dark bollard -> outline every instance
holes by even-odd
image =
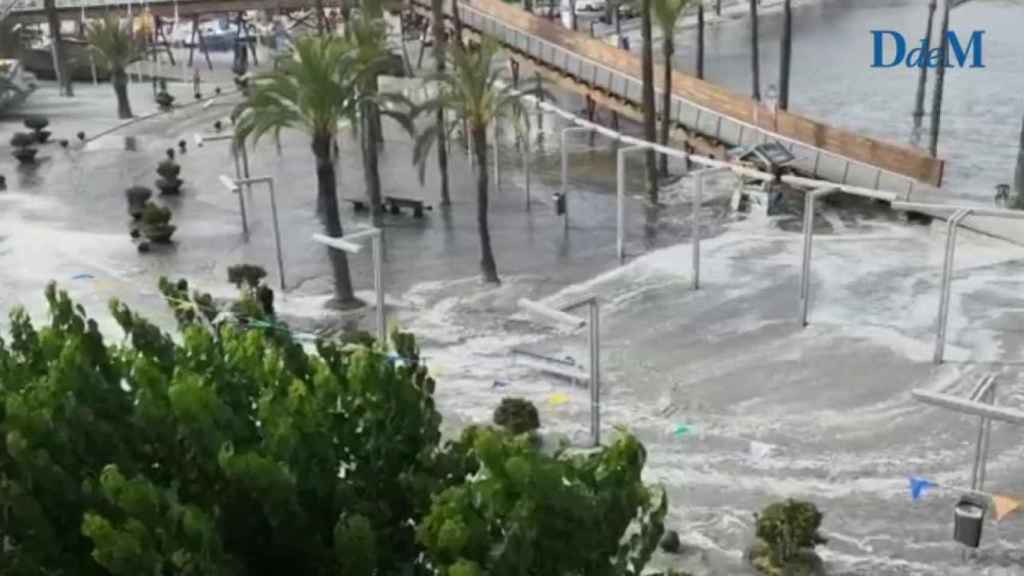
[[[1005,207],[1009,204],[1010,190],[1010,185],[1005,183],[996,185],[995,203],[997,207]]]

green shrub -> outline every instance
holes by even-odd
[[[172,214],[169,208],[159,206],[153,202],[148,202],[143,206],[142,217],[142,221],[145,226],[160,226],[167,225],[172,218]]]
[[[29,133],[21,132],[17,132],[10,138],[10,145],[16,148],[27,148],[33,146],[36,142],[35,136]]]
[[[753,548],[751,556],[755,566],[767,574],[776,574],[788,569],[795,573],[810,573],[814,548],[818,545],[827,543],[827,539],[819,535],[818,531],[823,517],[813,503],[787,499],[786,501],[773,503],[756,515],[756,535],[760,542]],[[803,567],[793,567],[796,563]]]
[[[249,288],[254,288],[258,287],[267,274],[265,269],[257,265],[247,264],[244,263],[228,267],[228,281],[241,289],[243,285]]]
[[[24,126],[36,132],[38,132],[44,129],[49,125],[49,121],[45,117],[39,116],[30,116],[24,120]]]
[[[320,342],[311,354],[282,331],[246,330],[226,322],[213,331],[182,315],[177,338],[163,332],[118,302],[110,307],[127,338],[107,342],[84,310],[52,285],[47,289],[51,321],[37,328],[21,309],[11,312],[10,335],[0,342],[0,529],[5,549],[0,558],[0,574],[74,574],[83,576],[304,574],[314,576],[344,573],[348,559],[361,556],[373,565],[372,573],[393,574],[417,563],[420,556],[412,523],[429,509],[431,493],[440,489],[440,416],[434,408],[433,384],[422,365],[392,366],[381,351]],[[163,288],[178,295],[188,290],[187,284],[164,282]]]
[[[440,569],[439,574],[640,575],[653,553],[661,535],[668,501],[663,492],[646,487],[640,479],[645,460],[644,447],[633,437],[625,434],[599,452],[569,456],[563,452],[550,456],[536,449],[528,436],[513,436],[498,429],[480,429],[472,436],[472,452],[480,463],[480,469],[464,483],[452,486],[435,496],[430,512],[418,527],[418,536],[432,564]]]
[[[395,332],[405,362],[391,362],[383,347],[317,342],[314,352],[297,343],[283,323],[271,329],[252,329],[231,321],[209,322],[225,315],[208,296],[191,290],[187,282],[162,280],[159,287],[174,308],[179,330],[169,335],[116,300],[109,309],[125,335],[108,341],[84,309],[52,284],[47,287],[48,320],[39,326],[16,307],[0,347],[0,575],[138,576],[385,575],[579,574],[639,576],[660,538],[667,501],[640,481],[646,454],[641,444],[625,435],[601,451],[578,455],[541,455],[524,437],[470,426],[456,439],[442,444],[433,383],[411,335]]]
[[[494,410],[493,422],[513,434],[520,434],[535,431],[541,426],[537,409],[530,401],[520,398],[512,398],[508,397],[502,399],[498,407]]]

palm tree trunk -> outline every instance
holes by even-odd
[[[652,36],[652,0],[642,0],[642,34],[643,38],[642,55],[642,68],[644,123],[644,139],[650,142],[656,142],[655,101]],[[648,149],[645,155],[645,162],[648,184],[648,194],[651,201],[656,203],[658,199],[658,188],[656,158],[655,151]]]
[[[316,0],[315,6],[316,12],[317,31],[319,35],[325,35],[327,32],[327,26],[325,9],[323,0]],[[346,19],[345,23],[347,32],[348,24],[348,20]]]
[[[751,55],[752,77],[752,98],[756,101],[760,101],[759,56],[758,12],[757,5],[757,0],[750,0],[751,36]]]
[[[463,39],[463,31],[461,18],[458,6],[458,0],[452,0],[451,2],[452,16],[454,24],[455,39],[458,47],[460,49],[464,48]]]
[[[336,190],[336,178],[334,164],[331,159],[331,151],[332,139],[330,134],[316,134],[313,138],[312,146],[316,162],[318,190],[318,205],[322,210],[321,215],[326,235],[330,237],[341,237],[343,232],[340,220]],[[346,254],[340,250],[328,247],[328,254],[331,262],[334,281],[336,306],[344,309],[357,307],[361,304],[354,296]]]
[[[704,49],[705,45],[704,32],[704,13],[703,2],[698,2],[697,42],[696,53],[696,76],[699,80],[704,78]]]
[[[667,30],[663,40],[664,72],[664,79],[662,97],[661,134],[661,143],[668,147],[668,143],[671,121],[671,114],[672,58],[674,51],[674,42],[672,31]],[[664,177],[668,177],[668,156],[663,153],[660,157],[660,174]]]
[[[436,121],[438,128],[437,149],[441,191],[441,206],[447,206],[451,204],[449,185],[447,146],[447,132],[445,128],[445,113],[443,108],[438,108],[436,115]],[[445,69],[445,36],[443,6],[443,0],[431,0],[432,20],[432,29],[433,35],[435,67],[438,74],[442,74]]]
[[[112,83],[116,96],[118,111],[118,117],[121,119],[129,119],[133,116],[128,97],[127,86],[128,88],[128,79],[127,74],[124,69],[117,69],[112,71]]]
[[[928,60],[928,56],[931,50],[933,22],[936,8],[936,0],[930,0],[928,8],[928,13],[927,24],[922,64],[920,68],[913,115],[914,125],[916,129],[921,127],[924,112],[924,104],[927,81]]]
[[[778,105],[778,109],[783,110],[788,110],[792,46],[792,25],[791,4],[791,0],[785,0],[783,8],[783,27],[780,54],[780,71]]]
[[[933,91],[933,100],[932,104],[929,147],[929,152],[932,157],[937,157],[937,150],[941,117],[945,72],[948,59],[948,51],[949,47],[947,35],[949,28],[950,0],[943,0],[943,16],[941,28],[940,44],[941,60],[936,71],[935,87]]]
[[[481,270],[484,281],[490,283],[500,283],[496,269],[496,265],[492,249],[488,224],[488,185],[489,181],[488,172],[487,143],[486,126],[474,125],[472,129],[473,146],[477,164],[476,169],[478,198],[477,206],[478,231],[480,236],[481,252]]]
[[[381,187],[379,171],[378,146],[378,125],[376,121],[376,106],[368,102],[362,105],[363,130],[361,139],[363,159],[364,177],[367,195],[371,211],[371,218],[376,226],[379,222],[382,202],[381,195]]]
[[[67,69],[65,49],[60,28],[60,19],[55,4],[55,0],[45,0],[44,5],[52,46],[54,65],[54,73],[58,83],[59,91],[62,95],[71,96],[73,95],[70,76]]]

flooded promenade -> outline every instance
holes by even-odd
[[[408,214],[383,216],[388,318],[418,335],[438,383],[437,394],[447,428],[488,420],[502,396],[519,395],[536,403],[546,430],[581,443],[587,438],[588,391],[517,364],[510,351],[516,347],[585,361],[585,332],[553,332],[518,312],[515,302],[524,297],[558,303],[593,294],[601,303],[605,435],[620,425],[635,432],[648,449],[647,480],[664,484],[672,501],[668,526],[679,531],[686,551],[677,567],[696,575],[750,574],[743,555],[752,538],[755,511],[787,496],[813,501],[824,511],[827,545],[819,549],[829,574],[866,576],[915,574],[1000,575],[1024,574],[1024,523],[1017,517],[986,525],[983,546],[968,556],[951,540],[954,490],[940,490],[916,503],[908,495],[907,476],[920,475],[952,487],[968,484],[977,420],[919,404],[909,393],[916,388],[966,394],[983,374],[994,373],[1000,381],[999,405],[1024,405],[1024,304],[1024,246],[961,231],[953,288],[946,364],[931,364],[945,236],[945,225],[910,223],[880,203],[851,199],[822,203],[816,216],[810,326],[798,322],[802,214],[798,203],[769,218],[732,210],[733,176],[718,177],[704,193],[702,289],[690,289],[692,181],[684,178],[662,190],[664,207],[654,210],[635,197],[628,202],[626,263],[615,260],[615,152],[606,139],[572,138],[567,223],[553,211],[552,195],[560,189],[557,118],[546,116],[543,133],[536,132],[530,207],[526,203],[521,158],[512,139],[501,142],[502,184],[492,192],[491,227],[501,286],[480,284],[474,177],[459,142],[452,145],[452,208],[438,208],[436,164],[429,161],[425,185],[418,183],[409,136],[386,124],[381,173],[384,193],[419,198],[434,206],[422,220]],[[70,146],[46,145],[36,169],[18,168],[7,153],[0,160],[9,187],[0,196],[0,330],[7,328],[6,312],[19,304],[38,316],[46,309],[41,288],[54,279],[114,334],[120,334],[105,308],[115,296],[168,329],[174,321],[155,288],[159,276],[186,277],[195,287],[226,299],[234,294],[225,268],[243,262],[261,264],[277,281],[269,201],[260,187],[246,194],[251,236],[242,235],[237,197],[222,187],[217,176],[233,171],[226,143],[195,144],[194,135],[210,133],[239,100],[225,81],[222,98],[132,124],[83,144],[75,133],[97,134],[115,124],[110,86],[80,86],[75,100],[58,99],[45,84],[28,108],[49,117],[55,139],[68,138]],[[372,325],[371,310],[340,315],[323,308],[331,292],[327,256],[310,238],[322,229],[316,215],[316,178],[307,134],[283,132],[279,151],[270,137],[248,153],[253,175],[275,178],[287,282],[277,301],[283,318],[300,330]],[[810,64],[795,66],[793,109],[871,131],[894,140],[904,139],[913,94],[908,90],[890,108],[853,97],[859,64],[843,86],[826,82],[818,93],[807,86]],[[152,186],[157,162],[182,140],[188,151],[177,156],[185,186],[181,197],[160,199],[174,212],[175,244],[140,255],[129,237],[123,190],[136,183]],[[977,141],[960,163],[953,141],[967,141],[968,109],[988,100],[958,92],[963,72],[948,77],[947,104],[952,111],[943,138],[953,169],[949,188],[953,197],[982,203],[996,164]],[[996,424],[993,428],[987,489],[1019,495],[1024,453],[1014,426]],[[807,24],[808,14],[853,14],[823,21],[842,30],[866,10],[828,1],[800,13],[794,61],[818,62],[818,75],[842,73],[801,42],[824,42],[829,33]],[[345,131],[339,141],[339,197],[364,195],[358,137]],[[740,89],[743,81],[720,70],[746,70],[742,56],[729,57],[723,35],[712,77]],[[350,258],[357,293],[370,300],[373,278],[369,256]],[[135,84],[131,93],[139,115],[155,110],[148,85]],[[342,202],[342,222],[348,229],[368,221]],[[630,164],[628,188],[640,190],[641,164]],[[21,125],[17,118],[0,122],[4,141]],[[992,141],[1017,128],[1020,114],[992,135]],[[580,102],[563,95],[560,105],[578,111]],[[903,4],[879,3],[877,10],[902,10]],[[181,100],[191,97],[184,86],[171,86]],[[1012,107],[1001,95],[993,106]]]

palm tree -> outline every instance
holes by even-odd
[[[705,42],[704,37],[705,25],[703,1],[698,0],[698,13],[696,51],[696,76],[699,80],[704,78],[704,54]]]
[[[123,20],[114,15],[107,16],[89,25],[86,32],[87,41],[109,68],[113,87],[117,98],[118,117],[124,119],[133,117],[127,93],[128,77],[126,71],[127,66],[141,57],[142,49],[132,33],[130,21]]]
[[[644,110],[644,139],[650,142],[656,142],[656,120],[653,57],[652,8],[652,0],[642,0],[641,8],[642,16],[642,35],[643,39],[642,54],[642,106]],[[656,156],[654,150],[647,149],[645,155],[645,163],[648,182],[648,194],[652,203],[656,203],[658,198],[658,187],[656,167]]]
[[[915,99],[915,106],[913,115],[915,129],[920,129],[924,113],[924,104],[927,81],[927,74],[928,66],[921,66],[919,73],[918,84]],[[931,50],[932,40],[932,34],[934,15],[937,5],[936,0],[929,0],[928,13],[926,28],[926,33],[923,45],[923,53],[922,57],[927,57]]]
[[[936,70],[935,82],[932,97],[931,119],[929,141],[929,152],[932,157],[937,157],[937,150],[940,127],[946,65],[948,58],[949,44],[947,35],[949,30],[950,9],[951,7],[950,0],[943,0],[943,15],[941,23],[939,45],[942,58]]]
[[[436,124],[439,128],[437,139],[437,151],[441,190],[441,206],[447,206],[451,205],[449,184],[447,146],[448,142],[447,135],[443,129],[445,121],[445,112],[442,106],[436,110]],[[439,76],[445,72],[445,47],[446,37],[444,23],[443,0],[431,0],[433,44],[433,49],[436,71]]]
[[[674,52],[674,40],[675,28],[680,16],[692,0],[653,0],[653,14],[661,29],[663,38],[664,76],[662,100],[661,135],[661,143],[667,147],[671,123],[672,65],[672,59]],[[668,177],[668,160],[667,155],[661,155],[660,162],[660,172],[663,177]]]
[[[784,0],[783,11],[783,30],[781,39],[780,56],[780,70],[778,104],[779,110],[788,110],[791,62],[792,54],[792,23],[791,0]]]
[[[384,67],[388,65],[391,52],[386,29],[384,22],[364,12],[350,24],[352,29],[347,41],[350,51],[354,58],[353,63],[362,78],[359,90],[368,97],[363,100],[359,113],[362,127],[361,143],[366,190],[371,210],[371,217],[375,223],[379,220],[382,203],[378,153],[379,149],[378,143],[383,137],[379,115],[380,111],[375,99],[378,92],[378,76]]]
[[[492,249],[488,224],[488,192],[487,131],[490,124],[500,118],[510,118],[518,131],[529,130],[529,123],[524,96],[544,94],[539,84],[530,90],[520,92],[500,78],[502,67],[494,67],[498,46],[493,40],[485,39],[476,49],[466,49],[459,45],[452,46],[448,51],[448,70],[431,78],[438,86],[437,96],[422,105],[420,112],[433,112],[441,108],[452,113],[443,125],[433,125],[417,136],[413,160],[418,164],[422,181],[425,167],[424,163],[432,147],[442,134],[449,137],[456,127],[467,122],[476,162],[477,191],[478,195],[477,216],[481,250],[481,268],[484,281],[491,283],[500,282]]]
[[[756,101],[760,101],[759,52],[758,13],[758,0],[749,0],[751,24],[751,55],[752,77],[752,98]]]
[[[62,95],[73,96],[73,89],[67,65],[67,58],[60,28],[60,20],[54,0],[44,0],[44,9],[48,23],[54,62],[54,71],[58,84],[59,91]]]
[[[255,79],[253,92],[233,113],[236,123],[236,138],[243,143],[248,139],[255,142],[268,133],[278,135],[283,128],[298,128],[310,134],[318,184],[318,204],[326,235],[336,238],[343,235],[337,200],[335,165],[330,154],[340,121],[346,121],[356,126],[363,101],[360,88],[364,79],[359,73],[352,47],[343,39],[331,36],[309,36],[300,37],[295,43],[290,58],[283,58],[275,70]],[[328,249],[333,271],[335,290],[335,304],[342,308],[354,308],[362,304],[354,296],[346,254],[340,250]]]

